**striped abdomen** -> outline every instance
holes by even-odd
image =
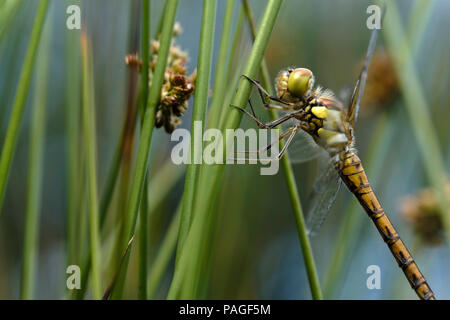
[[[430,300],[435,299],[434,293],[428,284],[411,255],[384,211],[374,193],[365,173],[364,169],[358,156],[353,151],[346,151],[339,154],[339,174],[349,189],[356,197],[368,215],[373,221],[382,237],[388,246],[399,266],[403,271],[413,289],[421,299]]]

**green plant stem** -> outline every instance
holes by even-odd
[[[221,112],[215,110],[222,108],[227,86],[223,85],[227,83],[227,71],[231,65],[227,63],[228,50],[230,46],[230,38],[235,0],[227,1],[224,15],[224,19],[221,38],[216,65],[213,90],[214,94],[212,97],[208,116],[207,125],[208,128],[218,128],[220,119]]]
[[[154,299],[156,295],[156,292],[162,280],[166,270],[173,255],[174,254],[177,242],[181,211],[181,206],[178,206],[175,214],[168,228],[162,241],[161,247],[160,247],[152,265],[151,268],[148,279],[148,284],[147,299]]]
[[[302,250],[303,257],[307,273],[312,296],[316,300],[320,300],[323,298],[320,286],[319,279],[315,265],[313,253],[311,247],[307,233],[304,217],[295,179],[295,177],[289,156],[289,151],[286,151],[281,161],[292,206],[295,220],[296,220],[297,230]],[[273,90],[266,61],[263,59],[261,66],[262,85],[267,89],[270,94],[273,94]],[[254,38],[256,34],[256,23],[248,0],[243,0],[243,4],[247,18],[249,23],[252,36]],[[276,111],[271,109],[272,110],[268,110],[271,120],[279,119]],[[280,150],[282,150],[284,143],[280,140]]]
[[[450,241],[450,215],[446,214],[449,206],[449,199],[447,199],[444,188],[447,176],[437,135],[434,129],[432,120],[429,111],[430,109],[423,91],[423,85],[421,84],[414,66],[413,56],[409,45],[405,37],[404,31],[400,23],[400,19],[396,4],[393,1],[388,8],[388,12],[385,19],[385,29],[383,34],[390,49],[394,60],[394,67],[399,78],[400,86],[405,101],[405,105],[421,155],[426,174],[437,196],[445,230],[446,232],[447,241]]]
[[[98,201],[97,194],[97,154],[95,120],[93,70],[91,50],[87,34],[83,32],[81,36],[82,60],[83,69],[82,76],[82,80],[83,91],[82,98],[82,117],[84,137],[84,142],[86,149],[88,176],[89,202],[89,219],[90,241],[90,246],[92,266],[93,296],[94,299],[101,299],[102,295],[101,283],[100,254],[99,227]]]
[[[194,200],[195,202],[196,183],[198,179],[201,164],[197,164],[199,159],[201,159],[201,150],[197,150],[202,143],[202,136],[198,137],[195,128],[196,122],[200,122],[203,130],[207,103],[208,103],[208,93],[212,59],[212,50],[214,39],[214,32],[216,5],[216,0],[204,0],[201,32],[196,84],[196,89],[194,95],[194,102],[191,129],[190,158],[190,163],[187,167],[184,190],[183,194],[177,253],[177,262],[186,238],[191,223]]]
[[[232,72],[234,68],[232,68],[233,64],[237,59],[236,58],[239,52],[238,47],[239,42],[243,36],[241,31],[245,16],[243,7],[241,8],[236,25],[235,31],[234,33],[227,65],[226,82],[223,83],[230,83],[232,76]],[[220,113],[219,127],[223,127],[226,118],[229,112],[228,104],[222,104],[222,109]],[[238,64],[237,70],[241,70],[243,66],[242,62]],[[232,82],[233,87],[238,82]],[[228,90],[229,94],[232,91]],[[215,110],[210,112],[216,112]]]
[[[34,65],[37,50],[48,6],[49,0],[43,0],[39,2],[25,59],[13,107],[4,143],[0,160],[0,213],[1,215],[6,187],[9,176],[10,167],[17,143],[18,134],[20,129],[29,89],[31,77]]]
[[[119,194],[118,201],[118,215],[117,220],[119,223],[119,232],[116,238],[115,250],[109,268],[115,277],[121,263],[122,263],[124,254],[121,247],[121,240],[124,236],[124,224],[121,222],[125,221],[128,192],[129,190],[133,154],[135,131],[138,109],[141,109],[143,86],[139,86],[142,91],[138,92],[138,103],[135,98],[138,73],[137,67],[130,67],[128,73],[126,114],[127,120],[123,137],[122,160],[120,175],[118,179],[118,190]],[[140,3],[136,1],[129,2],[130,8],[130,17],[129,22],[130,26],[129,33],[129,52],[135,53],[138,52],[141,25],[140,12]],[[111,284],[114,285],[116,281],[112,281]]]
[[[168,1],[165,1],[164,6],[162,12],[162,13],[158,22],[157,29],[155,30],[154,39],[159,39],[164,23],[164,15],[166,11],[167,13]]]
[[[147,282],[148,260],[148,244],[149,238],[148,231],[148,216],[149,212],[148,203],[148,181],[147,177],[144,186],[144,197],[141,204],[141,210],[139,224],[139,235],[138,239],[139,243],[139,279],[138,298],[144,300],[147,298]],[[141,45],[142,67],[140,85],[143,91],[140,103],[142,109],[144,113],[148,96],[149,70],[149,60],[150,14],[150,0],[143,0],[142,11],[142,41]]]
[[[32,113],[32,121],[30,133],[30,138],[28,164],[29,169],[28,176],[27,201],[25,223],[24,251],[23,260],[21,286],[21,291],[20,295],[21,299],[34,299],[34,293],[38,242],[39,219],[41,204],[42,187],[43,165],[44,156],[46,111],[49,69],[49,48],[50,20],[46,20],[39,52],[37,59],[37,68],[35,76],[35,83]]]
[[[211,205],[216,198],[224,168],[224,165],[203,165],[200,180],[198,193],[203,195],[196,204],[196,214],[194,218],[174,273],[168,296],[169,299],[182,298],[195,298],[201,271],[200,267],[203,263],[201,254],[205,239],[204,238],[205,226],[211,214]],[[255,77],[259,68],[273,28],[282,0],[270,0],[267,5],[263,18],[245,69],[244,74],[251,78]],[[237,92],[233,101],[233,105],[241,106],[245,107],[250,94],[251,87],[248,81],[241,79]],[[223,136],[226,136],[225,129],[234,129],[238,127],[242,116],[240,112],[236,110],[230,109],[230,114],[222,131]],[[180,296],[179,293],[182,286],[182,278],[191,278]],[[228,141],[223,147],[223,154],[225,161],[227,157],[227,144],[232,141]]]
[[[141,132],[134,175],[132,182],[130,195],[127,208],[127,214],[125,224],[125,236],[122,240],[122,247],[125,252],[128,242],[134,234],[140,201],[142,197],[145,177],[147,173],[149,154],[156,113],[156,108],[160,100],[162,85],[173,32],[173,28],[178,1],[176,0],[168,0],[161,36],[160,47],[150,90],[146,109],[143,120],[143,124]],[[123,264],[122,272],[123,276],[119,280],[123,283],[128,266],[129,252]],[[112,298],[120,298],[122,293],[118,290],[113,289]]]
[[[128,197],[130,181],[134,145],[135,129],[137,122],[138,109],[142,116],[144,107],[142,107],[144,90],[148,90],[141,80],[139,86],[139,90],[137,100],[135,98],[136,93],[135,90],[137,81],[138,71],[136,67],[130,67],[128,74],[128,94],[126,112],[127,121],[124,128],[122,155],[122,161],[120,175],[118,179],[118,189],[119,193],[118,202],[118,213],[117,220],[119,228],[114,247],[109,268],[113,278],[108,289],[107,297],[116,283],[116,279],[118,275],[120,267],[125,259],[121,241],[124,237],[124,222],[126,218],[126,209]],[[134,53],[138,52],[141,24],[140,14],[141,10],[140,2],[133,1],[128,3],[130,4],[130,11],[129,52]],[[123,281],[119,281],[119,285],[123,286]],[[121,286],[118,290],[122,290]]]
[[[67,72],[66,91],[66,117],[67,143],[66,157],[67,169],[67,183],[68,187],[67,192],[67,261],[68,265],[77,264],[76,258],[77,254],[77,213],[80,212],[79,197],[80,169],[78,164],[79,154],[79,132],[80,110],[80,55],[79,40],[80,32],[77,30],[66,30],[66,41],[65,48]],[[75,3],[72,1],[67,1],[67,3]]]
[[[227,108],[228,104],[224,103],[225,94],[227,90],[233,93],[235,92],[228,86],[224,86],[223,83],[231,83],[225,80],[228,74],[227,69],[227,58],[229,46],[233,16],[233,12],[235,1],[227,1],[222,29],[222,34],[219,48],[218,57],[215,63],[216,66],[213,91],[208,117],[206,125],[208,129],[210,128],[215,129],[219,127],[219,124],[222,108]],[[202,245],[202,249],[201,254],[205,262],[201,265],[203,280],[196,296],[202,300],[202,292],[208,287],[208,283],[207,279],[209,276],[208,268],[210,259],[212,253],[211,250],[212,242],[209,240],[207,245]],[[212,219],[205,224],[205,235],[206,239],[212,239],[217,224],[216,219]],[[201,197],[199,193],[197,197]],[[195,207],[195,201],[193,205]]]

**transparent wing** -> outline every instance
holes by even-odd
[[[367,77],[368,68],[375,48],[379,30],[375,28],[372,32],[364,64],[358,79],[355,86],[349,106],[347,116],[347,121],[353,126],[358,116],[360,104],[362,98]],[[385,7],[384,6],[382,15],[384,16]]]
[[[314,140],[309,134],[302,130],[299,130],[294,139],[290,144],[288,148],[289,158],[293,164],[306,162],[312,160],[316,158],[320,155],[326,155],[326,152],[319,146],[318,146]],[[289,129],[289,128],[298,124],[298,120],[294,119],[290,119],[282,124],[281,128],[283,132]]]
[[[319,170],[322,169],[314,185],[313,191],[310,197],[310,206],[307,214],[306,225],[308,234],[313,235],[317,234],[320,228],[328,215],[331,208],[337,196],[341,184],[341,180],[330,159],[328,157],[327,165],[319,165]]]

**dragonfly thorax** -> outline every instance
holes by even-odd
[[[346,121],[346,111],[331,91],[322,89],[318,87],[305,98],[304,113],[297,118],[301,123],[301,127],[312,136],[316,143],[326,150],[332,156],[350,148],[353,142],[353,135],[350,127]]]

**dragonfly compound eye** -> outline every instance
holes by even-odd
[[[314,84],[314,77],[312,73],[309,69],[303,68],[297,68],[290,73],[288,81],[288,90],[291,95],[297,97],[303,97],[309,93]]]

